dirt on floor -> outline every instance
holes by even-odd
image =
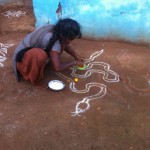
[[[16,81],[12,68],[12,57],[14,49],[27,33],[34,29],[33,23],[34,19],[28,14],[18,17],[6,17],[0,14],[0,19],[4,21],[1,24],[0,49],[0,136],[0,150],[149,150],[150,148],[150,61],[150,48],[146,46],[135,45],[121,42],[101,41],[87,40],[83,39],[77,40],[72,43],[72,47],[80,53],[86,61],[87,70],[78,70],[74,73],[72,69],[68,69],[58,74],[53,72],[47,67],[44,78],[39,86],[33,86],[27,81],[21,80],[21,82]],[[63,81],[67,87],[62,91],[56,92],[49,89],[47,85],[50,80],[55,80],[57,79]],[[62,55],[63,62],[71,59],[67,54]],[[29,28],[25,25],[26,19],[31,20],[27,22]],[[78,78],[78,82],[74,82],[74,78]],[[11,28],[13,32],[5,31]]]

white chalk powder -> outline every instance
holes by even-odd
[[[48,85],[50,89],[57,90],[62,90],[64,87],[65,86],[64,83],[58,80],[53,80],[49,82]]]

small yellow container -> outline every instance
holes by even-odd
[[[84,66],[82,67],[77,66],[77,67],[79,70],[83,70],[87,68],[87,67],[84,63]]]

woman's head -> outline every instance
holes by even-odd
[[[45,50],[48,54],[54,44],[57,40],[61,40],[59,41],[63,44],[69,44],[70,42],[71,41],[77,38],[80,38],[82,36],[81,29],[81,28],[78,22],[74,20],[67,18],[68,19],[63,19],[58,21],[56,25],[54,26],[53,31],[53,35],[51,39],[49,41]]]
[[[59,20],[55,26],[54,27],[54,31],[57,35],[60,40],[62,40],[62,42],[65,41],[71,41],[77,38],[80,38],[82,36],[81,29],[81,28],[78,22],[74,20],[67,18],[65,19]]]

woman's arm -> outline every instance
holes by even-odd
[[[83,61],[82,57],[77,53],[74,51],[70,45],[66,45],[65,49],[63,50],[65,51],[77,60]]]
[[[50,53],[51,60],[53,68],[55,71],[61,71],[71,67],[75,65],[83,66],[84,65],[82,61],[78,60],[74,60],[67,62],[61,62],[60,53],[56,51],[51,50]]]
[[[60,53],[56,51],[51,50],[50,52],[50,56],[53,68],[55,71],[61,71],[71,67],[74,65],[76,65],[76,61],[74,60],[70,61],[65,63],[61,62]]]

